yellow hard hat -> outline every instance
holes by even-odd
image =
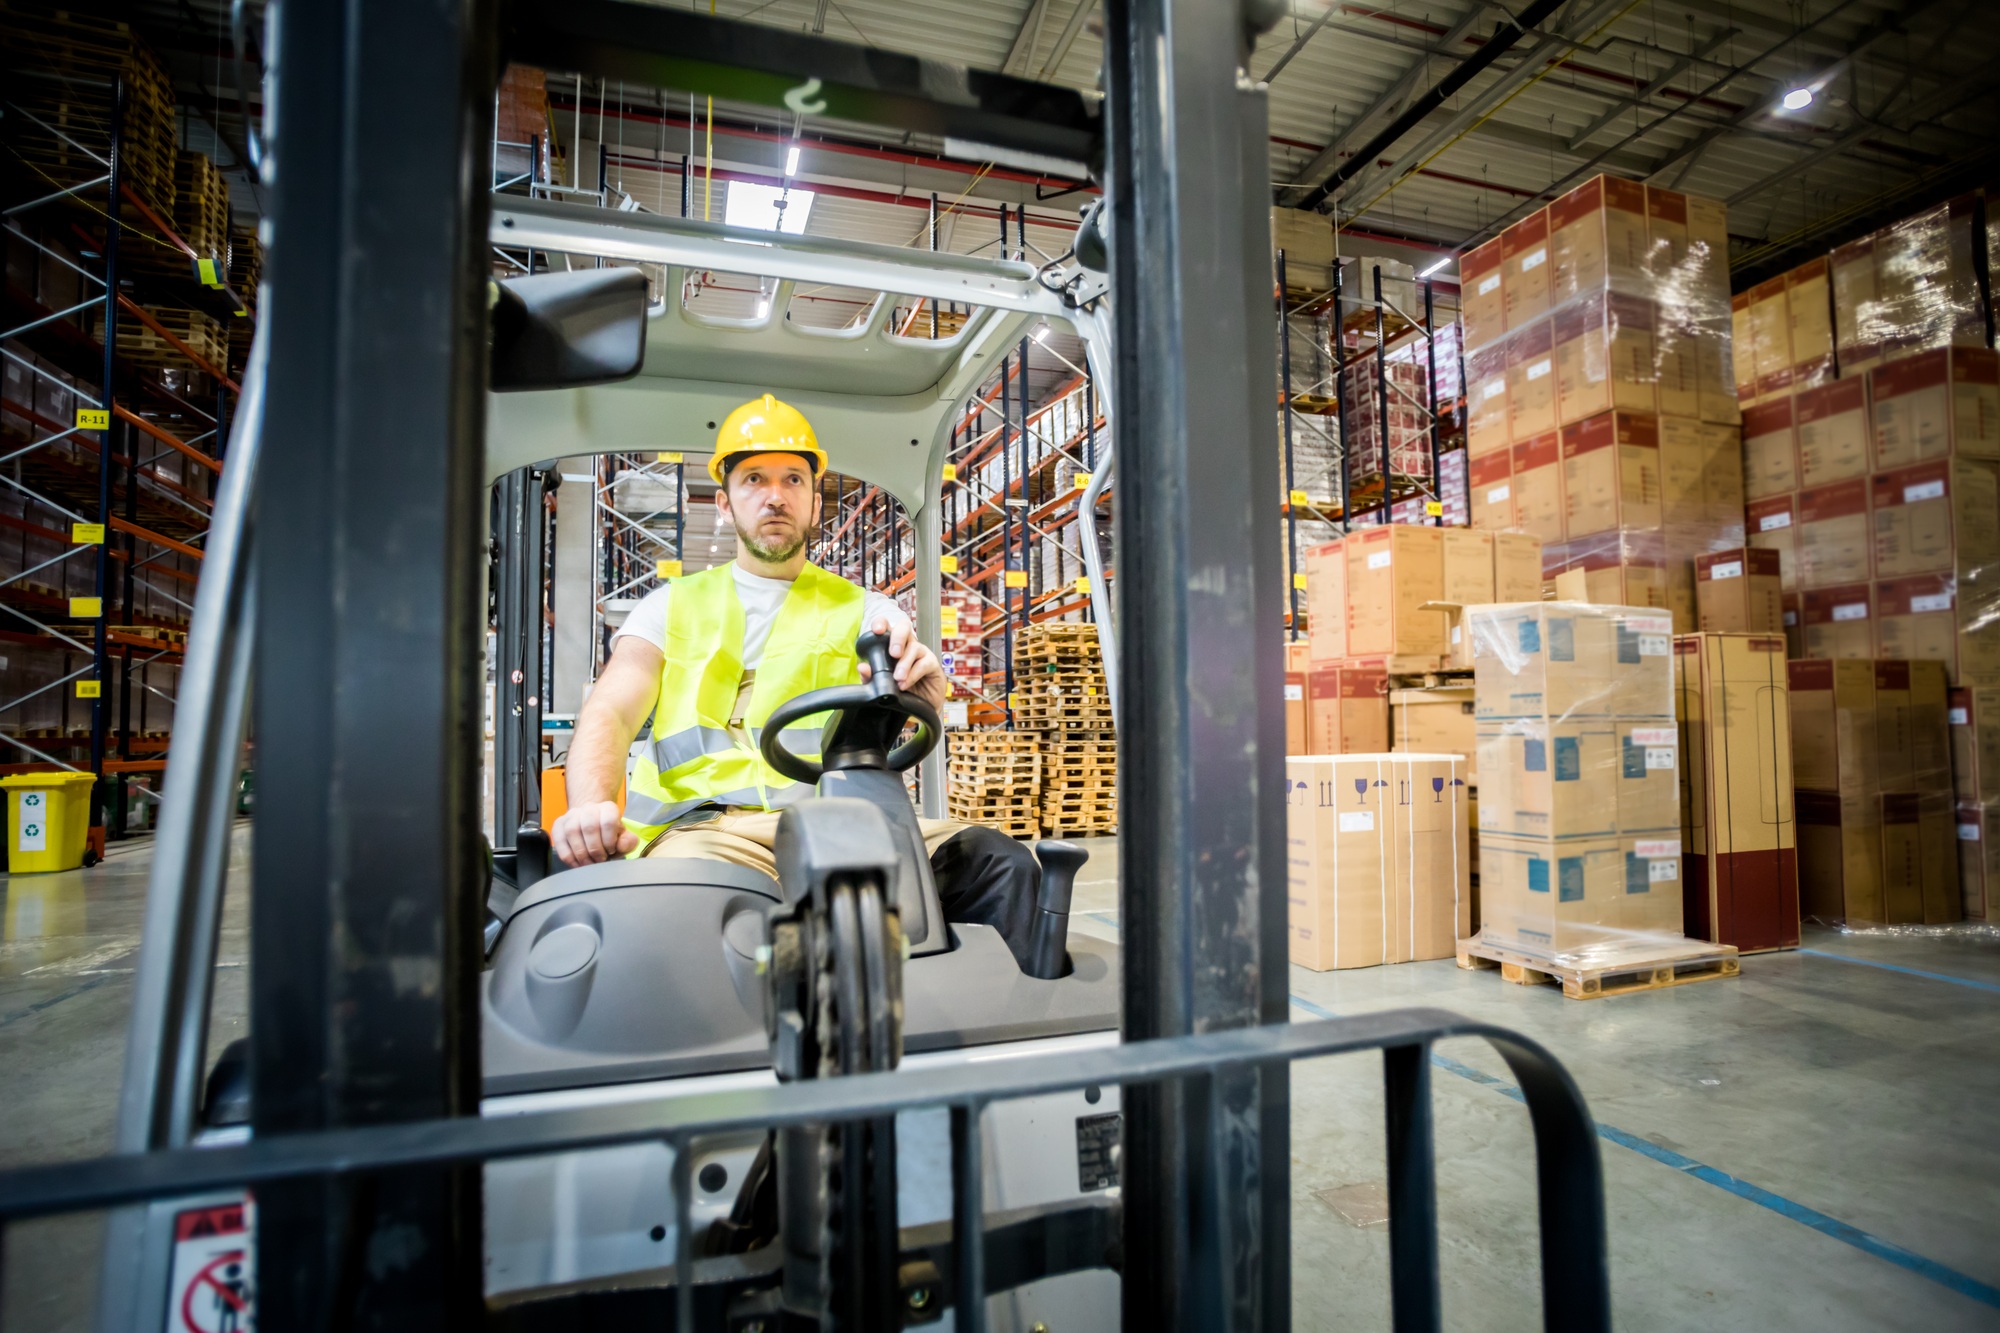
[[[708,470],[715,483],[722,485],[731,459],[751,454],[786,451],[811,459],[815,476],[826,469],[827,458],[810,423],[800,411],[767,393],[735,409],[722,423]]]

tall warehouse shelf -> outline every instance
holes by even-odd
[[[115,837],[146,823],[166,762],[180,658],[238,382],[233,370],[247,353],[258,260],[255,239],[232,230],[226,186],[209,158],[177,149],[172,86],[158,59],[123,25],[12,3],[0,8],[0,43],[6,47],[7,275],[0,334],[5,396],[0,404],[0,637],[0,772],[87,771],[98,777],[91,823]]]

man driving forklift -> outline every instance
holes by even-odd
[[[808,563],[804,552],[820,517],[819,475],[828,461],[808,420],[796,409],[766,394],[734,410],[721,425],[709,467],[718,511],[736,530],[739,546],[733,562],[667,583],[641,599],[614,638],[611,656],[579,712],[566,766],[568,807],[550,831],[553,850],[569,867],[628,856],[710,857],[776,875],[773,847],[782,806],[814,793],[769,768],[757,751],[762,727],[777,705],[808,691],[868,678],[854,645],[864,626],[889,636],[897,686],[937,706],[949,689],[939,661],[895,602]],[[1028,849],[995,829],[943,820],[919,821],[946,919],[993,926],[1020,960],[1026,959],[1040,869]],[[650,715],[650,740],[626,769],[632,744]]]

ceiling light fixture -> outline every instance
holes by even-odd
[[[1782,100],[1782,107],[1788,111],[1799,111],[1811,104],[1814,99],[1814,91],[1808,87],[1800,87],[1787,91]]]
[[[784,170],[784,176],[789,177],[796,175],[800,162],[801,146],[795,141],[788,149]]]
[[[1427,279],[1445,269],[1451,262],[1452,256],[1446,255],[1418,274],[1420,279]]]

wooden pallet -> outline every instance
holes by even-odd
[[[1559,984],[1567,999],[1600,998],[1740,975],[1739,952],[1732,946],[1689,940],[1678,945],[1665,941],[1658,950],[1602,967],[1566,967],[1544,957],[1474,938],[1459,941],[1456,952],[1457,965],[1466,970],[1498,966],[1504,980],[1520,985]]]
[[[1103,836],[1116,835],[1118,828],[1115,819],[1105,822],[1088,822],[1074,823],[1063,820],[1050,820],[1045,818],[1040,824],[1040,832],[1043,837],[1065,838],[1083,836]]]
[[[1474,671],[1442,669],[1412,673],[1390,673],[1389,689],[1438,689],[1471,688],[1474,683]]]

